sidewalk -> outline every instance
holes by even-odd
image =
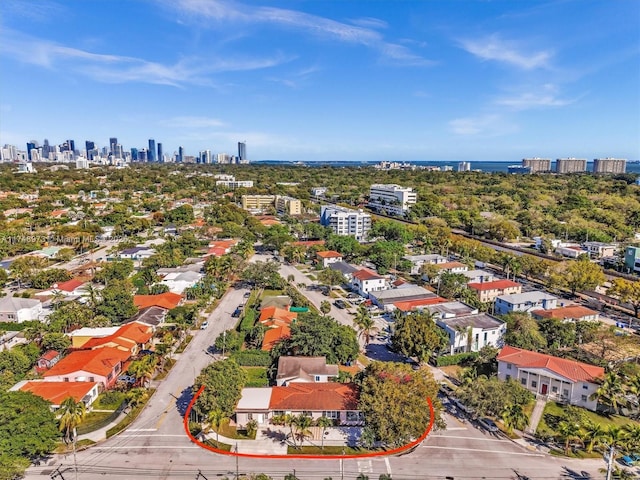
[[[105,426],[101,428],[85,434],[78,436],[78,441],[87,439],[97,443],[106,439],[107,438],[106,434],[108,430],[115,426],[119,423],[128,415],[124,412],[128,409],[125,409],[112,422]]]

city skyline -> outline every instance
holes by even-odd
[[[142,148],[152,138],[169,157],[183,147],[185,156],[207,150],[236,154],[240,142],[251,145],[250,159],[313,160],[442,160],[513,161],[524,157],[587,158],[610,157],[640,159],[640,47],[638,32],[640,3],[618,1],[516,2],[234,2],[207,0],[152,0],[137,2],[67,2],[7,0],[0,5],[0,61],[5,89],[0,105],[0,144],[13,144],[22,150],[32,139],[60,144],[73,137],[79,150],[88,141],[111,149],[111,137],[127,148]]]

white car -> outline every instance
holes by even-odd
[[[204,321],[201,325],[200,328],[201,330],[205,330],[208,326],[209,325],[208,321]]]

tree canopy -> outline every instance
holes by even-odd
[[[221,411],[225,417],[231,416],[241,396],[241,391],[247,380],[247,374],[233,359],[228,359],[212,363],[206,367],[198,376],[195,381],[193,389],[194,393],[198,391],[201,386],[205,385],[205,389],[199,397],[195,405],[195,410],[204,417],[210,412],[217,409]]]
[[[447,346],[448,338],[442,329],[436,325],[429,311],[424,311],[409,314],[401,317],[396,321],[394,330],[391,340],[393,348],[397,351],[409,357],[416,357],[422,362],[427,361],[430,356]]]

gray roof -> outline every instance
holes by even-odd
[[[410,287],[406,287],[399,289],[390,289],[370,292],[369,294],[379,300],[388,302],[392,300],[395,301],[399,301],[423,298],[429,298],[437,296],[434,293],[420,286],[414,286]]]
[[[265,308],[270,306],[274,306],[280,308],[286,308],[292,304],[292,300],[289,296],[283,295],[277,296],[264,296],[261,302],[261,308]]]
[[[502,301],[506,302],[510,304],[536,303],[545,300],[557,300],[557,297],[541,291],[533,291],[529,292],[525,292],[517,294],[512,294],[502,295],[496,298]]]
[[[152,306],[140,310],[139,312],[129,319],[126,323],[130,323],[136,321],[144,323],[148,325],[156,326],[160,324],[165,320],[168,310],[164,308],[156,306]]]
[[[468,278],[474,278],[479,276],[488,277],[492,277],[496,276],[492,273],[484,270],[479,269],[475,269],[473,270],[461,272],[460,273],[464,275]]]
[[[440,255],[436,254],[425,254],[423,255],[407,255],[403,257],[403,258],[412,262],[427,262],[438,261],[442,260],[442,263],[446,261],[446,258]]]
[[[326,365],[326,357],[280,356],[278,362],[277,379],[295,378],[302,379],[306,379],[310,381],[314,380],[314,375],[319,375],[338,376],[338,365]]]
[[[241,397],[236,408],[236,411],[255,411],[268,410],[269,408],[270,401],[272,390],[271,388],[243,388],[241,392]]]
[[[359,269],[355,267],[346,262],[342,261],[338,262],[329,263],[328,268],[339,271],[340,272],[345,275],[354,273],[355,272]]]
[[[39,300],[30,299],[18,297],[2,297],[0,300],[0,312],[15,312],[22,309],[28,309],[41,304]]]
[[[506,323],[488,314],[483,314],[476,315],[469,315],[452,318],[446,318],[438,320],[438,323],[444,324],[452,329],[464,329],[470,326],[475,328],[488,329],[493,329],[497,328]]]
[[[443,303],[425,306],[428,310],[435,314],[439,313],[444,316],[452,316],[460,317],[470,315],[477,309],[461,302],[457,301],[452,301]]]

